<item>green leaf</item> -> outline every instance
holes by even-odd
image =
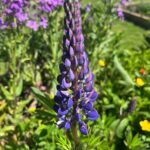
[[[127,72],[119,61],[118,57],[116,55],[114,58],[114,64],[119,73],[121,74],[123,79],[125,80],[128,85],[130,85],[134,86],[134,83]]]
[[[23,80],[24,79],[20,78],[17,85],[15,89],[15,94],[16,96],[20,96],[21,92],[22,94],[23,86]]]
[[[0,123],[1,125],[4,119],[5,119],[6,115],[5,113],[4,113],[0,115]]]
[[[144,90],[147,95],[150,96],[150,87],[144,87]]]
[[[89,136],[89,142],[88,142],[90,147],[92,148],[96,148],[100,143],[101,139],[101,137],[99,136],[96,137],[94,134],[91,138]]]
[[[0,60],[0,76],[5,74],[8,70],[8,63],[4,62]]]
[[[1,111],[6,107],[7,103],[3,100],[4,101],[0,101],[0,111]]]
[[[120,123],[120,119],[116,119],[118,120],[113,121],[110,126],[109,128],[113,131],[114,131],[119,124]]]
[[[138,148],[143,147],[143,143],[142,142],[139,138],[139,135],[137,134],[133,137],[132,142],[130,146],[132,149],[136,148],[140,147]]]
[[[56,144],[60,147],[63,149],[61,150],[72,150],[72,146],[70,141],[65,137],[61,137],[61,136],[57,138],[57,142],[58,141]]]
[[[141,141],[138,134],[136,134],[133,138],[131,130],[127,135],[126,137],[126,141],[124,141],[125,145],[130,149],[135,150],[139,150],[143,148],[144,148],[143,142]]]
[[[116,135],[120,138],[122,138],[124,134],[124,130],[125,130],[129,123],[129,122],[128,118],[126,118],[122,120],[118,126],[116,131]]]
[[[49,96],[43,93],[38,89],[34,87],[31,88],[33,93],[39,102],[40,101],[47,109],[51,109],[52,111],[52,108],[54,104],[55,103],[51,100],[50,100]]]
[[[125,143],[126,145],[130,145],[130,144],[132,141],[133,136],[131,131],[129,132],[128,133],[126,137],[126,142]]]
[[[14,98],[12,94],[6,89],[1,85],[0,87],[2,92],[6,99],[11,100],[15,99]]]
[[[38,117],[42,119],[44,118],[45,119],[50,119],[50,117],[51,117],[55,118],[56,116],[55,112],[53,110],[51,113],[51,111],[37,110],[36,109],[37,117]]]

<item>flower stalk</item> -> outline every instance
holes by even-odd
[[[86,125],[87,120],[95,121],[99,116],[98,112],[93,108],[93,102],[97,99],[98,95],[94,88],[94,74],[90,71],[89,66],[88,58],[84,46],[84,37],[82,31],[82,23],[80,11],[80,4],[79,0],[72,1],[70,0],[66,0],[64,3],[65,16],[64,19],[64,26],[63,47],[62,62],[59,67],[60,69],[60,74],[57,79],[58,82],[56,95],[54,99],[55,102],[54,109],[56,111],[58,119],[57,124],[58,128],[64,128],[65,130],[72,129],[74,141],[76,146],[80,143],[79,142],[77,128],[77,124],[79,127],[79,129],[82,134],[87,135],[88,131],[87,124]]]

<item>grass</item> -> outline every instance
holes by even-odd
[[[120,38],[118,43],[118,47],[122,49],[136,49],[134,50],[146,49],[148,45],[147,40],[146,42],[145,36],[148,34],[147,31],[129,22],[124,21],[126,22],[117,21],[117,22],[113,23],[115,24],[112,30],[115,32],[120,33],[120,37],[118,38]]]
[[[93,4],[101,0],[81,0],[81,2],[84,6],[85,5],[89,3]]]

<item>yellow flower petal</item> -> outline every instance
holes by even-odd
[[[143,120],[145,121],[140,121],[140,123],[139,123],[141,127],[141,128],[143,131],[147,131],[150,132],[150,122],[147,120]]]
[[[99,60],[98,64],[102,67],[105,67],[106,65],[104,60]]]
[[[144,86],[145,83],[144,82],[141,78],[137,77],[139,78],[136,78],[136,82],[137,86]]]

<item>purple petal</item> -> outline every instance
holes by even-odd
[[[95,110],[93,110],[89,112],[86,114],[87,119],[93,121],[98,119],[99,117],[99,115],[97,111]]]
[[[60,64],[59,66],[60,72],[65,74],[66,72],[66,68],[64,64]]]
[[[86,77],[86,82],[89,82],[93,80],[94,78],[94,76],[92,72],[89,72],[87,79]]]
[[[84,50],[84,45],[79,43],[80,44],[77,44],[76,48],[77,52],[83,52]]]
[[[69,94],[68,91],[65,91],[61,90],[60,92],[62,96],[68,98]]]
[[[69,59],[67,57],[65,60],[65,65],[66,67],[70,67],[71,65],[71,63]]]
[[[70,46],[69,53],[71,57],[74,56],[74,51],[72,47],[71,48]]]
[[[29,20],[28,22],[27,20],[26,26],[34,30],[35,31],[37,31],[39,27],[39,26],[36,22],[36,21]]]
[[[54,111],[57,112],[58,112],[59,106],[58,105],[54,105],[53,108]]]
[[[76,44],[76,40],[74,36],[73,37],[71,41],[71,45],[75,45]]]
[[[85,135],[89,134],[88,133],[87,125],[83,122],[80,122],[79,125],[80,132]]]
[[[86,84],[84,88],[85,91],[87,92],[91,92],[93,89],[93,84],[90,82]]]
[[[78,77],[80,79],[78,80],[83,80],[85,75],[84,74],[83,70],[81,70]]]
[[[79,65],[83,66],[82,65],[84,64],[85,60],[83,56],[81,55],[80,54],[79,61]]]
[[[74,115],[74,117],[76,121],[80,121],[81,119],[81,115],[77,113]]]
[[[59,120],[57,123],[57,127],[59,128],[63,128],[64,126],[64,120]]]
[[[76,56],[74,56],[73,62],[74,66],[78,67],[76,66],[78,66],[78,61]]]
[[[68,108],[71,108],[73,105],[73,100],[70,98],[69,97],[68,104]]]
[[[84,42],[84,38],[82,34],[80,34],[76,36],[77,43],[78,42]]]
[[[64,126],[64,129],[70,129],[71,125],[70,126],[70,121],[67,121]]]
[[[65,77],[62,81],[62,88],[66,89],[71,87],[71,83],[67,83]]]
[[[72,81],[75,79],[75,76],[72,70],[70,68],[68,75],[68,76],[71,82]]]
[[[80,99],[82,96],[82,90],[80,88],[76,93],[77,98]]]
[[[71,29],[69,31],[69,38],[71,39],[73,35],[73,33]]]
[[[70,43],[70,42],[67,38],[65,42],[66,47],[69,47]]]
[[[96,91],[92,91],[89,96],[91,102],[95,101],[97,99],[98,95]]]
[[[80,103],[79,105],[81,108],[85,106],[84,105],[86,104],[86,99],[83,99]]]
[[[93,109],[93,106],[91,102],[89,102],[83,106],[84,109],[91,110]]]
[[[58,110],[58,114],[64,116],[62,115],[66,115],[68,112],[68,110],[62,110],[60,107]]]
[[[83,69],[84,67],[84,74],[86,74],[90,71],[89,70],[88,64],[85,60],[84,64]]]
[[[62,97],[60,97],[56,95],[54,98],[54,100],[56,103],[60,104]]]

